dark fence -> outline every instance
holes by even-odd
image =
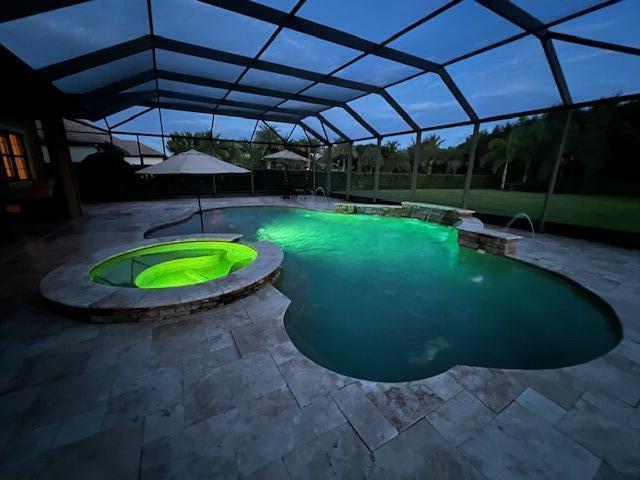
[[[143,167],[119,164],[117,168],[106,169],[102,168],[88,168],[86,164],[80,163],[74,165],[82,201],[87,202],[101,202],[139,200],[191,196],[199,192],[202,196],[250,195],[252,191],[251,174],[223,174],[215,176],[215,189],[213,175],[140,176],[135,172]],[[281,195],[294,188],[301,191],[311,192],[313,187],[313,171],[253,170],[253,191],[258,195]],[[325,174],[318,174],[318,186],[323,186]]]
[[[191,196],[199,192],[204,196],[223,195],[251,195],[251,174],[229,174],[215,175],[215,190],[212,176],[207,175],[179,176],[140,176],[135,172],[143,167],[120,163],[116,168],[93,168],[84,163],[74,164],[82,200],[86,202],[124,201]],[[314,178],[313,171],[291,170],[253,170],[253,192],[258,195],[280,195],[294,188],[300,191],[312,192],[314,188],[321,187],[326,190],[327,184],[327,176],[325,171],[317,171]],[[462,189],[464,185],[464,175],[440,174],[418,174],[417,189]],[[380,190],[396,189],[401,190],[409,189],[411,175],[383,173],[380,177]],[[353,190],[373,190],[374,175],[370,173],[354,173],[351,177],[351,188]],[[496,188],[500,178],[490,175],[474,175],[471,188]],[[334,171],[331,175],[331,191],[342,192],[346,191],[346,171]]]

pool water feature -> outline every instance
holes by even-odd
[[[275,285],[293,301],[285,315],[285,327],[292,341],[301,352],[317,363],[336,372],[362,379],[381,381],[411,381],[435,375],[459,364],[501,368],[542,369],[575,365],[603,355],[621,340],[621,328],[613,310],[601,299],[564,277],[513,259],[495,256],[457,246],[457,230],[412,219],[339,214],[286,207],[234,207],[204,212],[205,231],[220,233],[242,233],[247,241],[266,240],[278,244],[285,252],[282,273]],[[191,217],[183,222],[153,230],[149,236],[178,235],[199,232],[199,218]]]
[[[250,246],[238,243],[219,241],[183,241],[143,247],[112,257],[96,265],[89,274],[93,281],[112,286],[148,289],[176,287],[198,284],[223,277],[248,265],[257,258],[257,252]]]

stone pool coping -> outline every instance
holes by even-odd
[[[283,252],[277,245],[263,241],[245,244],[258,251],[257,259],[249,265],[224,277],[207,282],[187,286],[156,289],[142,289],[112,286],[96,283],[90,279],[89,273],[96,264],[109,258],[141,248],[155,245],[204,240],[233,242],[239,241],[242,236],[238,234],[194,234],[148,239],[102,250],[59,267],[45,276],[40,283],[40,293],[50,302],[93,323],[141,322],[210,308],[236,300],[257,290],[278,276],[283,259]]]

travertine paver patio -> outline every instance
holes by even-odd
[[[271,286],[221,309],[147,324],[88,325],[53,312],[37,293],[38,282],[46,272],[77,255],[139,239],[147,228],[193,210],[192,200],[87,206],[85,218],[25,235],[0,248],[1,315],[0,334],[0,478],[320,478],[639,478],[640,469],[640,252],[548,235],[526,236],[520,247],[520,257],[570,276],[603,296],[617,311],[625,327],[623,342],[606,356],[576,367],[543,371],[524,371],[460,367],[424,381],[393,384],[359,381],[323,369],[301,355],[288,339],[282,323],[288,300]],[[207,205],[295,203],[271,197],[206,200]],[[327,207],[331,202],[300,200],[298,204]]]

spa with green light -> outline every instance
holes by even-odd
[[[64,308],[77,313],[79,318],[98,323],[153,321],[166,316],[191,313],[197,310],[211,309],[251,294],[276,278],[283,260],[283,252],[276,244],[267,241],[243,242],[240,234],[190,234],[158,239],[148,239],[131,244],[100,251],[86,257],[81,257],[50,272],[40,283],[40,290],[44,297]]]
[[[209,241],[190,241],[163,244],[140,248],[110,258],[96,265],[89,273],[92,280],[98,283],[114,286],[147,289],[178,287],[197,284],[220,278],[245,267],[253,262],[257,256],[256,250],[247,245],[231,242]]]

